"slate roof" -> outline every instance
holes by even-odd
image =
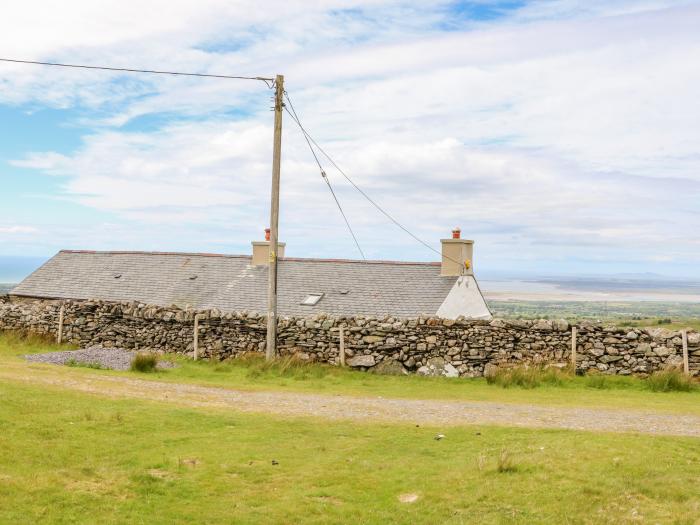
[[[252,266],[250,256],[180,253],[61,251],[12,290],[11,295],[40,298],[91,299],[130,301],[161,305],[191,306],[198,309],[218,308],[223,311],[266,311],[268,267]],[[278,309],[281,316],[307,316],[322,312],[335,315],[358,315],[416,317],[422,314],[435,314],[449,292],[457,278],[440,276],[440,263],[419,263],[286,258],[280,260],[278,268]],[[299,304],[309,293],[324,293],[323,297],[314,307]]]

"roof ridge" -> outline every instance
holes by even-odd
[[[228,254],[220,254],[201,252],[180,252],[140,251],[118,250],[60,250],[60,253],[83,254],[133,255],[160,255],[214,257],[251,259],[252,255]],[[311,258],[283,257],[282,261],[303,262],[334,263],[373,264],[400,265],[423,266],[441,266],[440,262],[399,261],[393,260],[365,260],[334,258]]]

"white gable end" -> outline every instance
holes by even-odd
[[[473,276],[463,276],[458,278],[445,299],[437,311],[437,316],[449,319],[455,319],[461,316],[472,319],[481,319],[488,320],[492,318],[492,314],[488,308],[486,303],[476,281]]]

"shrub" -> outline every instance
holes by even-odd
[[[692,379],[677,369],[669,369],[662,371],[656,372],[649,376],[645,381],[645,386],[650,390],[656,392],[669,392],[673,391],[688,392],[697,388]]]
[[[132,371],[141,372],[153,372],[157,369],[158,359],[157,354],[141,352],[136,354],[132,360],[130,368]]]

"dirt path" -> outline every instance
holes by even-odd
[[[160,382],[124,377],[82,374],[76,378],[44,369],[40,370],[15,367],[0,367],[0,380],[46,385],[115,398],[137,398],[193,407],[212,407],[247,412],[267,413],[284,416],[313,416],[331,419],[340,419],[405,422],[441,426],[467,425],[471,424],[623,432],[632,432],[700,437],[700,416],[662,414],[639,411],[557,407],[481,402],[394,399],[320,395],[288,392],[261,392],[241,391],[222,388]]]

